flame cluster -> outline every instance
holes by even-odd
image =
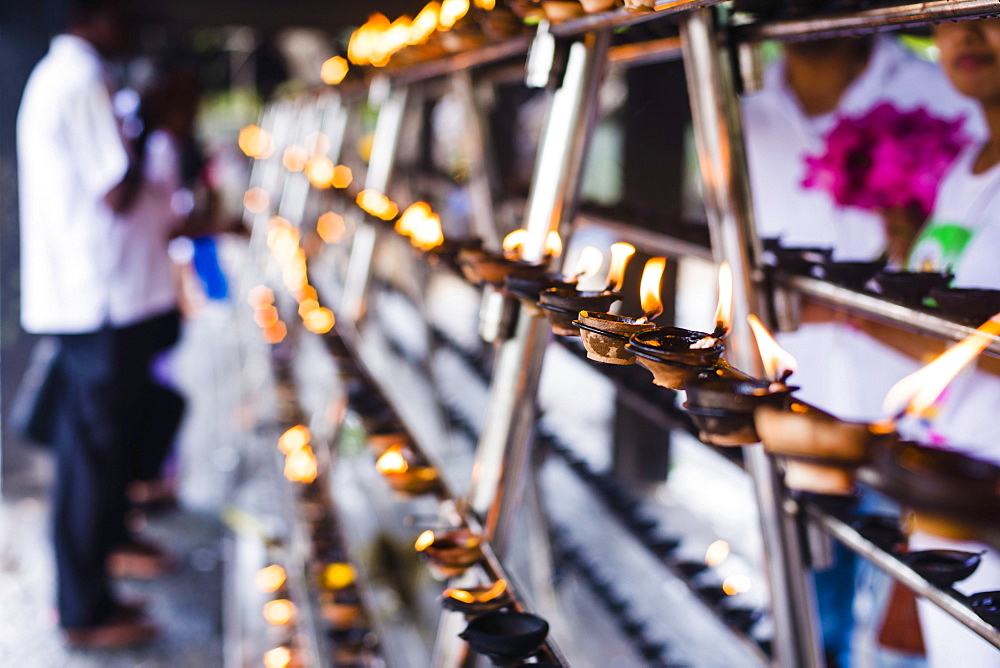
[[[303,425],[296,425],[284,432],[278,441],[278,448],[285,456],[284,474],[287,479],[294,482],[310,483],[314,481],[318,474],[318,466],[316,458],[311,446],[311,435],[307,427]]]
[[[263,159],[272,155],[275,149],[275,143],[271,134],[266,130],[256,125],[248,125],[240,130],[238,137],[238,146],[247,156],[256,159]]]
[[[320,74],[322,81],[329,85],[336,85],[342,82],[349,70],[349,65],[346,59],[338,55],[328,59],[322,64]]]
[[[298,313],[307,329],[320,334],[330,331],[335,323],[334,314],[328,309],[319,305],[316,290],[309,283],[305,251],[300,247],[300,232],[286,220],[276,216],[271,219],[267,237],[267,244],[273,256],[281,267],[283,284],[298,304]]]
[[[502,242],[502,247],[506,256],[511,259],[521,259],[523,254],[523,247],[528,237],[528,233],[526,229],[520,228],[511,232],[505,236]],[[562,254],[563,246],[561,238],[557,231],[552,230],[548,232],[545,240],[543,253],[548,258],[558,257]]]
[[[436,32],[449,30],[469,12],[470,0],[443,0],[428,2],[414,18],[404,15],[392,21],[380,13],[372,14],[366,22],[351,34],[347,54],[349,62],[358,65],[370,65],[376,67],[383,67],[388,64],[392,56],[408,46],[414,46],[426,43]],[[495,5],[495,0],[475,0],[476,6],[490,11]]]
[[[254,310],[254,321],[261,329],[267,343],[274,344],[281,342],[287,334],[287,327],[280,319],[277,309],[274,303],[274,292],[265,286],[259,284],[248,292],[247,301]]]
[[[444,240],[439,216],[433,212],[429,204],[422,201],[418,201],[407,208],[398,219],[394,229],[400,234],[409,238],[413,245],[422,250],[429,250],[441,244]]]
[[[369,214],[385,221],[390,221],[398,215],[399,211],[397,204],[381,193],[372,189],[364,189],[357,195],[356,202],[360,208]]]

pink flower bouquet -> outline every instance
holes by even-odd
[[[875,211],[916,208],[924,219],[932,211],[938,185],[953,160],[969,140],[962,131],[963,117],[947,120],[932,116],[922,107],[903,113],[890,103],[882,103],[860,117],[842,116],[826,138],[826,151],[823,155],[806,157],[806,174],[802,184],[805,188],[816,188],[828,192],[837,204]]]

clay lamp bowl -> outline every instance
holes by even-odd
[[[979,566],[983,552],[970,552],[955,550],[938,549],[906,553],[900,559],[929,582],[938,588],[945,589],[952,587],[955,583],[968,578]]]
[[[487,283],[502,285],[508,274],[515,273],[524,274],[533,273],[540,275],[545,273],[547,267],[543,264],[511,259],[501,254],[489,252],[479,248],[466,248],[459,250],[457,260],[464,276],[471,282],[477,285]]]
[[[412,450],[399,444],[389,446],[376,462],[376,469],[394,490],[401,493],[412,495],[424,494],[436,489],[438,482],[438,474],[435,468],[429,465]]]
[[[812,268],[816,265],[829,261],[832,255],[833,249],[821,247],[780,247],[769,250],[774,256],[777,268],[789,273],[810,275]]]
[[[549,626],[544,619],[528,613],[503,610],[499,610],[484,614],[472,620],[460,635],[475,652],[490,656],[498,663],[529,656],[540,648],[547,637]]]
[[[977,326],[989,319],[993,315],[1000,311],[1000,290],[969,288],[942,288],[930,290],[929,295],[935,302],[939,310],[945,315],[965,324]]]
[[[584,14],[584,7],[576,0],[542,0],[541,4],[546,19],[554,24],[559,23],[580,17]]]
[[[435,246],[425,251],[427,257],[430,263],[436,266],[448,267],[457,271],[461,271],[458,259],[459,254],[463,249],[474,252],[477,249],[482,249],[482,240],[477,237],[459,239],[447,239]]]
[[[609,311],[611,304],[621,299],[621,294],[612,290],[594,291],[579,291],[574,288],[565,288],[553,287],[541,292],[537,304],[544,312],[554,334],[568,336],[580,336],[580,330],[574,323],[578,318],[581,311],[598,312],[605,312]]]
[[[890,553],[897,552],[905,543],[905,535],[900,525],[899,518],[893,515],[872,514],[859,517],[852,522],[851,526],[864,538],[883,550]]]
[[[793,400],[785,406],[763,405],[758,408],[754,417],[755,427],[767,452],[785,459],[785,485],[791,489],[827,495],[848,495],[854,491],[854,480],[857,469],[869,460],[875,436],[867,423],[847,422],[806,404]]]
[[[684,384],[700,374],[712,371],[718,363],[724,348],[721,338],[705,333],[673,327],[661,327],[633,334],[625,349],[636,356],[636,362],[648,370],[653,374],[653,383],[659,386],[676,390],[682,389]],[[691,347],[701,346],[702,342],[709,343],[706,347]]]
[[[874,261],[835,261],[829,260],[816,265],[811,269],[814,275],[824,280],[857,290],[861,290],[870,279],[886,267],[886,259]]]
[[[635,318],[608,313],[583,310],[579,312],[579,317],[574,323],[579,329],[583,344],[589,359],[600,362],[618,365],[635,364],[636,355],[625,348],[633,334],[655,329],[657,326],[644,317]]]
[[[575,289],[577,282],[575,278],[557,274],[546,273],[540,274],[530,271],[526,273],[516,272],[507,275],[502,291],[507,294],[516,297],[521,303],[527,312],[533,315],[542,316],[543,312],[538,305],[540,294],[544,291],[551,288]]]
[[[510,605],[511,601],[506,581],[501,579],[494,583],[466,588],[447,588],[442,595],[442,606],[446,609],[462,613],[468,616],[484,614]]]
[[[883,271],[875,275],[873,281],[880,294],[892,300],[911,306],[919,306],[933,289],[945,289],[954,277],[949,273],[927,272]]]
[[[874,449],[872,465],[859,470],[859,478],[877,490],[912,508],[915,514],[915,524],[918,528],[943,537],[958,539],[979,539],[984,530],[1000,528],[1000,466],[951,450],[926,446],[906,441],[895,441]]]
[[[969,597],[968,602],[973,611],[981,618],[988,623],[996,627],[1000,628],[1000,591],[985,591],[973,594]]]
[[[720,446],[737,446],[756,443],[760,440],[755,429],[754,416],[756,408],[768,406],[780,411],[790,402],[790,392],[796,389],[782,383],[756,379],[725,369],[717,369],[712,372],[695,377],[684,384],[683,388],[687,394],[687,400],[684,405],[699,430],[699,439],[708,444]]]
[[[440,530],[425,530],[417,539],[414,547],[443,577],[452,577],[459,575],[480,560],[482,556],[479,537],[467,528]]]

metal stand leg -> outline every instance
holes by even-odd
[[[386,194],[394,166],[396,151],[405,114],[407,99],[407,87],[391,90],[379,113],[372,150],[364,187]],[[379,230],[371,222],[359,222],[354,238],[345,283],[341,308],[344,316],[355,322],[359,321],[364,315],[372,262]]]
[[[502,344],[498,354],[482,436],[478,448],[470,501],[473,511],[486,518],[486,531],[501,559],[505,553],[519,499],[530,470],[532,432],[535,420],[535,401],[548,330],[544,320],[522,313],[513,337]],[[549,231],[557,228],[573,212],[579,183],[581,159],[592,127],[597,93],[609,38],[607,33],[597,33],[570,45],[566,70],[561,87],[554,92],[543,133],[526,215],[526,226],[529,236],[524,248],[524,259],[537,261],[543,257],[545,239]]]
[[[716,27],[711,9],[701,9],[686,15],[682,27],[684,58],[689,84],[696,141],[705,190],[706,206],[715,258],[731,263],[735,279],[734,302],[737,306],[730,343],[731,359],[736,366],[762,375],[761,364],[745,321],[747,305],[762,316],[757,300],[755,268],[759,250],[754,230],[740,115],[733,71],[722,36]],[[776,662],[782,666],[823,666],[819,645],[814,596],[795,517],[783,507],[781,482],[773,460],[758,445],[745,448],[746,457],[755,482],[774,617]]]

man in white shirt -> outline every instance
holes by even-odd
[[[139,321],[146,316],[140,299],[117,300],[123,288],[113,270],[115,209],[132,183],[130,161],[113,113],[104,59],[124,50],[125,36],[120,13],[108,0],[76,0],[68,32],[53,39],[49,52],[35,68],[25,88],[17,122],[22,252],[22,324],[28,332],[56,335],[60,339],[59,372],[63,383],[56,419],[56,474],[53,503],[58,609],[67,644],[78,647],[121,647],[148,642],[157,631],[137,606],[116,602],[109,583],[108,558],[124,537],[125,491],[133,446],[125,436],[131,390],[138,372],[129,363],[140,356]]]

